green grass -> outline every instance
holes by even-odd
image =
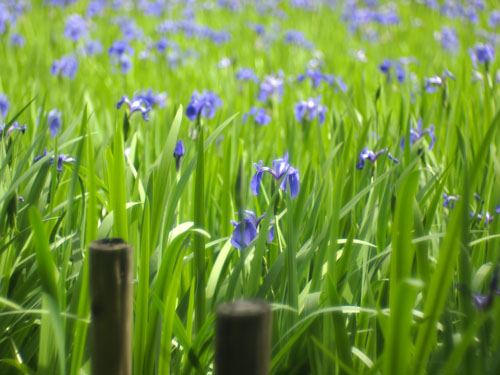
[[[114,40],[123,38],[113,18],[122,13],[109,9],[91,20],[90,37],[102,41],[104,53],[86,57],[79,52],[84,42],[73,42],[62,35],[68,14],[85,14],[86,0],[66,7],[48,7],[39,0],[0,36],[0,93],[7,94],[11,107],[0,123],[5,126],[0,143],[0,374],[90,374],[88,331],[90,321],[87,244],[97,238],[117,236],[126,239],[134,247],[133,374],[212,374],[214,369],[214,324],[217,305],[241,298],[263,298],[273,306],[271,373],[278,374],[494,374],[500,373],[500,305],[495,297],[492,307],[478,311],[471,298],[472,293],[486,294],[500,255],[500,216],[494,211],[500,204],[500,155],[498,61],[474,69],[467,49],[485,40],[478,31],[488,29],[488,11],[479,11],[479,24],[450,19],[416,1],[396,2],[400,25],[363,25],[353,33],[341,19],[342,6],[312,11],[295,8],[285,1],[277,6],[287,16],[281,19],[270,8],[260,15],[252,3],[235,12],[217,7],[194,8],[197,23],[232,33],[231,41],[221,44],[179,33],[161,35],[156,28],[164,19],[184,20],[183,6],[177,5],[158,19],[135,9],[126,12],[154,43],[162,36],[197,52],[174,67],[152,47],[149,59],[138,59],[148,42],[133,40],[132,71],[122,75],[106,52]],[[300,192],[294,200],[266,173],[257,197],[249,189],[258,161],[269,166],[288,151],[291,165],[300,171]],[[235,73],[244,66],[253,69],[259,78],[283,71],[285,78],[284,98],[266,103],[257,102],[258,84],[234,80]],[[152,108],[148,121],[115,106],[120,97],[148,88],[169,94],[164,108]],[[264,216],[257,236],[243,252],[231,246],[232,224],[246,208]],[[224,101],[213,118],[190,122],[185,113],[193,91],[212,90]],[[312,58],[323,61],[322,72],[341,76],[349,89],[345,92],[323,83],[315,90],[309,82],[295,82]],[[324,124],[298,122],[294,115],[294,103],[318,95],[328,110]],[[388,82],[377,66],[385,60],[413,56],[419,61],[406,66],[406,82]],[[50,75],[52,60],[73,52],[78,55],[78,68],[74,80]],[[444,26],[456,27],[461,45],[456,53],[444,52],[434,34]],[[424,78],[440,74],[447,68],[457,77],[433,95],[423,91]],[[364,146],[376,151],[387,148],[401,163],[395,164],[384,154],[361,170],[355,168]],[[241,120],[253,105],[265,106],[272,118],[267,127]],[[421,117],[424,128],[435,127],[436,142],[431,150],[428,135],[410,145],[410,129]],[[311,50],[282,42],[285,30],[299,29],[316,47]],[[54,140],[49,134],[48,112],[55,107],[64,113],[62,130]],[[263,23],[276,40],[268,42],[248,27],[247,22]],[[178,138],[184,141],[186,152],[177,171],[173,154]],[[26,37],[25,47],[13,47],[9,37],[17,31]],[[443,207],[443,193],[460,196],[453,209]],[[16,121],[27,126],[26,133],[5,131]],[[57,157],[62,154],[76,159],[58,170]],[[232,59],[229,68],[216,66],[224,56]],[[483,222],[486,210],[495,217],[490,224]],[[267,242],[271,224],[274,228],[274,241]],[[471,212],[483,213],[483,220],[471,216]],[[488,9],[495,9],[497,3],[487,0]],[[355,58],[363,50],[367,61]],[[33,162],[47,148],[47,156]]]

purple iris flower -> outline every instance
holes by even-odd
[[[472,60],[474,67],[477,68],[477,63],[483,64],[488,66],[490,62],[494,59],[495,51],[493,46],[489,44],[482,44],[478,43],[472,48],[468,50]]]
[[[191,96],[191,100],[186,109],[186,114],[189,119],[193,121],[202,116],[209,119],[213,118],[215,115],[216,109],[222,106],[222,102],[220,98],[215,94],[211,91],[204,90],[201,94],[195,90]]]
[[[399,83],[403,83],[405,81],[406,73],[405,69],[403,68],[402,64],[399,63],[388,59],[386,59],[379,65],[379,69],[387,78],[387,82],[391,82],[392,81],[393,71],[395,72],[396,78]]]
[[[60,154],[58,157],[57,162],[57,170],[58,172],[62,172],[63,168],[63,163],[67,163],[71,162],[72,163],[76,161],[76,159],[69,157],[64,154]],[[40,160],[47,155],[47,150],[45,147],[43,154],[34,158],[32,162],[36,162]],[[49,160],[49,163],[52,164],[54,163],[54,157],[53,154]]]
[[[130,118],[134,112],[140,112],[142,116],[145,121],[149,121],[148,113],[153,108],[146,102],[140,98],[135,97],[131,100],[125,95],[123,95],[120,101],[118,101],[116,105],[119,110],[125,102],[128,108],[127,115]]]
[[[247,81],[251,80],[257,83],[259,80],[258,78],[252,69],[246,68],[241,68],[241,69],[237,71],[235,75],[235,79],[243,81]]]
[[[75,56],[71,55],[62,56],[59,60],[54,60],[50,69],[51,74],[55,76],[60,75],[65,78],[69,78],[71,80],[75,78],[76,72],[78,68],[78,61]]]
[[[185,148],[182,140],[180,139],[179,139],[174,150],[174,155],[173,155],[176,161],[176,167],[177,171],[180,170],[181,159],[185,154]]]
[[[427,93],[433,93],[446,86],[446,79],[449,78],[455,80],[456,78],[450,71],[446,70],[440,75],[442,76],[433,76],[429,78],[425,78],[424,89],[425,89]]]
[[[241,222],[230,221],[235,228],[233,232],[231,240],[231,244],[236,248],[240,250],[244,249],[258,236],[257,229],[260,223],[265,216],[265,213],[257,218],[254,212],[245,209],[243,219]],[[268,238],[268,242],[272,242],[274,238],[274,227],[271,227],[269,231]]]
[[[251,107],[251,108],[248,112],[243,115],[242,122],[246,124],[248,117],[253,117],[256,125],[268,125],[271,120],[271,116],[267,113],[265,108],[264,108]]]
[[[283,158],[280,158],[273,161],[273,168],[262,167],[262,160],[259,164],[253,163],[257,170],[251,181],[251,190],[254,195],[259,195],[260,185],[264,172],[270,173],[276,181],[282,180],[280,186],[280,188],[286,192],[288,191],[288,187],[290,187],[290,193],[292,200],[296,197],[300,190],[299,181],[299,171],[291,166],[288,162],[288,151]]]
[[[57,110],[58,109],[53,109],[49,112],[47,121],[51,137],[54,138],[61,132],[62,124],[62,113]]]
[[[500,214],[500,204],[495,210],[496,213]]]
[[[321,83],[321,82],[325,82],[330,85],[332,85],[335,81],[334,75],[330,75],[322,73],[320,69],[307,69],[305,73],[298,76],[297,79],[298,83],[304,81],[307,77],[310,80],[314,89],[317,89]]]
[[[422,120],[420,117],[417,123],[417,128],[410,128],[410,146],[414,144],[417,141],[424,137],[426,134],[430,136],[431,142],[429,146],[429,150],[432,150],[433,147],[436,139],[434,132],[434,126],[430,124],[430,128],[422,129]],[[400,145],[402,150],[403,148],[404,150],[405,141],[405,137],[403,137]]]
[[[134,96],[134,100],[142,100],[146,107],[152,107],[157,106],[160,108],[164,108],[167,97],[167,93],[163,92],[154,93],[150,87],[147,91],[143,91],[135,94]]]
[[[264,77],[263,81],[260,84],[258,98],[258,100],[264,102],[270,100],[274,97],[278,97],[280,102],[284,92],[284,83],[283,74],[281,71],[278,76],[269,75]]]
[[[312,122],[317,116],[320,126],[325,121],[326,117],[327,108],[319,103],[320,99],[319,96],[316,98],[310,98],[307,100],[303,100],[295,104],[295,111],[294,109],[295,116],[298,122],[306,122],[304,121]]]
[[[443,198],[444,200],[443,207],[451,209],[453,209],[456,201],[458,201],[460,197],[459,195],[454,196],[452,195],[448,195],[444,193],[443,194]]]
[[[5,118],[9,110],[10,106],[10,104],[7,97],[4,93],[0,93],[0,114],[1,114],[3,118]]]
[[[168,48],[178,49],[178,47],[177,43],[170,41],[165,38],[161,38],[158,42],[156,42],[154,46],[158,52],[158,53],[163,54],[167,49]]]
[[[88,33],[87,24],[84,18],[77,14],[71,14],[66,20],[64,32],[64,36],[73,41],[76,42],[80,39],[86,37]]]
[[[5,135],[7,138],[15,131],[19,131],[23,134],[25,134],[26,128],[27,128],[26,125],[22,125],[22,127],[16,120],[8,129],[5,133]],[[5,128],[5,124],[1,124],[0,122],[0,138],[3,134],[4,135]]]
[[[399,160],[389,153],[387,148],[379,150],[378,152],[374,152],[365,147],[362,151],[359,156],[359,160],[355,167],[360,170],[362,170],[363,169],[365,165],[365,161],[368,160],[373,163],[379,158],[381,154],[387,153],[388,158],[392,161],[397,164],[399,164]]]

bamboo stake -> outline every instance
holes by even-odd
[[[216,336],[215,375],[269,375],[271,340],[271,310],[269,304],[263,301],[255,300],[242,300],[222,305],[217,309],[216,318]]]
[[[90,336],[91,350],[91,375],[132,375],[131,357],[132,305],[132,247],[120,238],[95,240],[89,244],[90,255],[90,295],[92,319]]]

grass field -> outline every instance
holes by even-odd
[[[0,374],[90,374],[88,243],[99,238],[122,237],[134,247],[133,374],[212,374],[214,358],[213,340],[215,308],[224,302],[257,296],[273,306],[271,374],[500,374],[500,311],[498,277],[500,254],[500,69],[495,49],[500,40],[500,5],[493,0],[441,1],[298,0],[140,1],[0,1]]]

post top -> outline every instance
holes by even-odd
[[[122,250],[131,246],[131,245],[126,242],[121,238],[105,238],[103,239],[96,240],[89,243],[89,248],[95,251],[113,251]]]
[[[266,302],[262,300],[253,299],[249,299],[245,300],[240,300],[222,305],[217,308],[217,314],[225,316],[238,316],[242,317],[247,316],[255,316],[269,313],[271,310],[270,305]]]

